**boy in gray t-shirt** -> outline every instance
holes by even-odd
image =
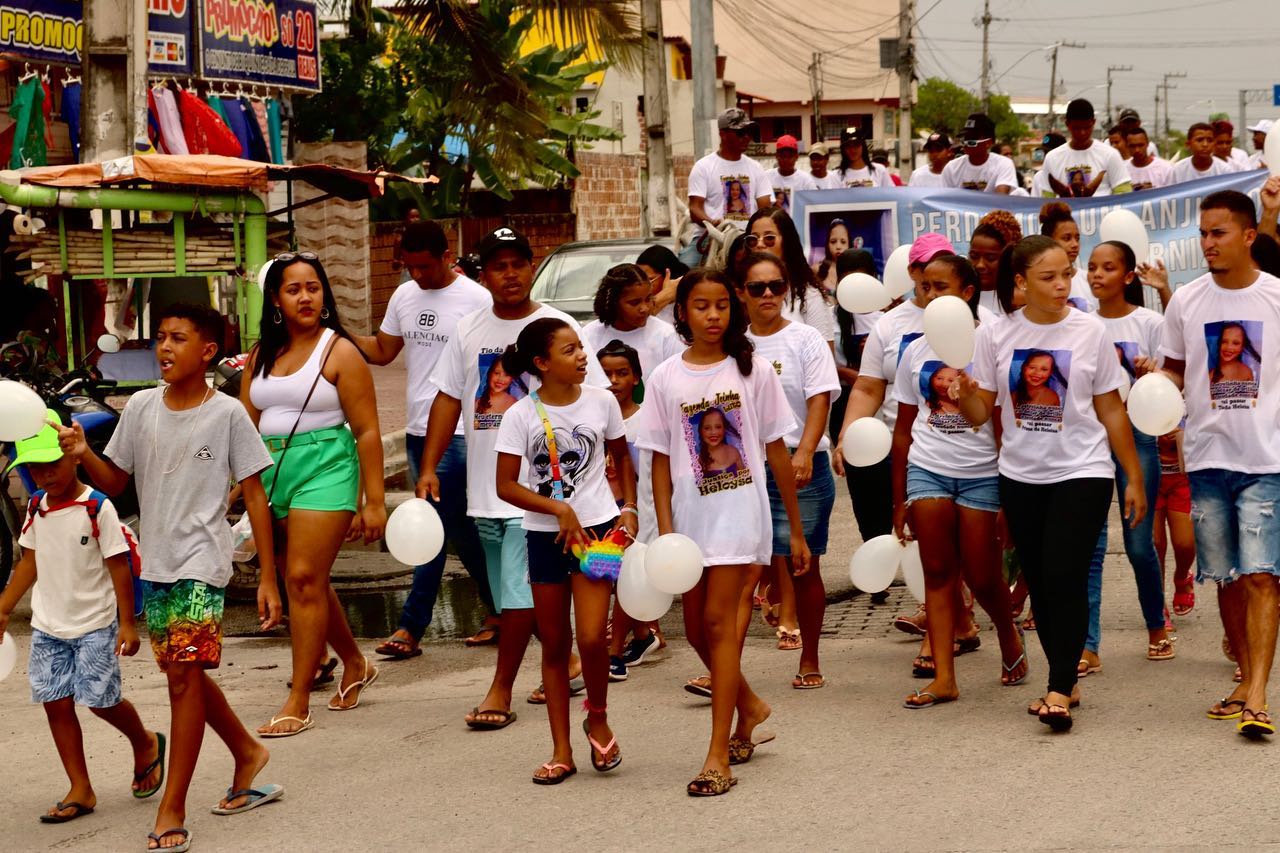
[[[140,501],[142,557],[146,620],[153,652],[170,685],[171,719],[169,775],[153,832],[149,834],[149,849],[186,850],[191,836],[185,828],[186,798],[207,723],[219,734],[235,758],[235,771],[227,796],[213,809],[216,814],[239,813],[282,797],[280,785],[254,785],[255,777],[268,761],[269,753],[243,726],[206,670],[219,666],[225,588],[232,575],[232,534],[225,519],[229,482],[240,482],[260,557],[259,611],[264,631],[279,623],[281,608],[274,567],[270,510],[259,476],[272,462],[241,403],[210,390],[204,376],[218,350],[224,321],[212,308],[175,304],[161,312],[155,351],[165,385],[132,397],[102,458],[89,448],[79,425],[58,429],[62,452],[80,461],[97,486],[112,496],[121,493],[133,472]]]

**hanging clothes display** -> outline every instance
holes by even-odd
[[[43,77],[41,79],[43,97],[42,106],[42,111],[44,122],[44,138],[47,150],[53,148],[55,143],[53,135],[52,122],[52,113],[53,103],[52,92],[47,78]]]
[[[179,89],[175,96],[188,150],[193,154],[211,154],[238,158],[242,156],[240,143],[217,111],[210,105],[187,90]]]
[[[157,153],[166,154],[170,153],[164,145],[159,122],[157,105],[154,95],[154,90],[148,88],[148,117],[147,138],[151,146],[151,151],[144,150],[141,140],[135,140],[135,153]]]
[[[68,125],[73,155],[76,162],[80,162],[81,120],[81,101],[82,87],[80,82],[65,83],[62,90],[61,117]]]
[[[226,122],[228,126],[238,140],[241,147],[241,152],[238,156],[247,159],[252,159],[248,124],[242,108],[239,101],[233,97],[226,97],[221,99],[221,104]]]
[[[265,137],[258,123],[252,103],[248,98],[242,96],[239,101],[244,117],[249,140],[249,159],[261,162],[270,162]]]
[[[272,162],[278,164],[284,165],[284,158],[282,138],[282,124],[280,104],[276,99],[268,99],[267,104],[268,126],[268,141],[270,145]]]
[[[227,124],[227,117],[222,103],[220,98],[211,91],[206,97],[206,102],[224,124]]]
[[[44,90],[38,75],[33,75],[19,84],[8,112],[15,121],[13,149],[10,158],[10,168],[47,165],[47,148],[44,138],[44,116],[43,112]]]
[[[153,91],[158,121],[164,145],[170,154],[185,155],[191,153],[188,148],[174,93],[166,87],[156,87]]]
[[[265,152],[267,158],[267,162],[278,162],[273,159],[270,144],[270,131],[266,105],[263,99],[254,99],[252,102],[252,108],[255,118],[264,140]]]

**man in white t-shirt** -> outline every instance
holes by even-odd
[[[775,156],[777,167],[765,172],[774,193],[774,205],[791,214],[791,202],[794,191],[813,190],[820,188],[810,174],[797,169],[798,153],[798,142],[794,136],[782,135],[775,143]]]
[[[840,188],[838,178],[829,171],[830,159],[830,153],[828,147],[823,143],[814,143],[809,149],[810,176],[819,189],[829,189]]]
[[[692,168],[688,182],[689,213],[696,229],[693,240],[680,251],[679,259],[691,268],[704,264],[710,245],[705,224],[719,225],[724,220],[739,221],[745,230],[745,223],[756,210],[771,206],[772,188],[762,167],[744,154],[751,143],[755,123],[741,108],[726,109],[718,118],[720,144],[718,150],[699,159]]]
[[[951,142],[947,134],[934,132],[928,137],[922,147],[928,162],[912,172],[908,185],[915,188],[944,187],[943,171],[951,159]]]
[[[1148,134],[1141,126],[1127,130],[1127,139],[1129,150],[1133,152],[1128,164],[1132,187],[1134,191],[1146,190],[1164,187],[1173,183],[1172,174],[1172,164],[1161,158],[1152,156],[1150,152]]]
[[[1214,153],[1215,157],[1226,162],[1230,166],[1232,171],[1246,171],[1250,168],[1249,163],[1249,155],[1244,150],[1234,147],[1234,125],[1228,120],[1217,120],[1212,123],[1214,138]]]
[[[1280,525],[1276,524],[1274,508],[1280,497],[1280,435],[1275,417],[1280,405],[1280,280],[1255,268],[1250,251],[1257,234],[1256,208],[1248,196],[1235,191],[1218,191],[1206,197],[1200,207],[1200,242],[1210,273],[1177,289],[1166,309],[1161,349],[1164,373],[1183,389],[1187,409],[1183,449],[1194,509],[1198,579],[1216,584],[1220,616],[1243,680],[1207,713],[1211,719],[1238,719],[1237,732],[1254,738],[1276,732],[1268,713],[1266,691],[1272,665],[1280,610]]]
[[[1109,146],[1094,140],[1092,136],[1096,123],[1093,105],[1085,99],[1075,99],[1067,105],[1065,118],[1070,141],[1046,155],[1043,170],[1049,189],[1045,196],[1078,197],[1103,196],[1131,191],[1129,172],[1119,152]]]
[[[1128,107],[1122,107],[1119,111],[1117,125],[1124,137],[1126,143],[1124,156],[1127,161],[1131,158],[1134,150],[1127,137],[1131,131],[1142,126],[1140,115],[1135,109]],[[1153,158],[1159,158],[1159,151],[1155,144],[1148,139],[1146,147],[1149,155]],[[1105,144],[1111,144],[1109,139]]]
[[[423,453],[428,415],[438,390],[429,377],[461,318],[493,303],[490,293],[475,281],[452,270],[452,254],[443,228],[432,220],[410,222],[405,228],[396,253],[409,278],[394,291],[376,336],[355,336],[355,341],[370,364],[388,365],[404,350],[407,369],[407,399],[405,441],[409,480],[416,483]],[[466,514],[466,449],[462,426],[458,426],[436,473],[441,481],[441,499],[437,508],[450,542],[477,586],[488,613],[484,628],[466,641],[470,646],[495,642],[497,618],[486,572],[484,555],[474,523]],[[396,660],[420,655],[420,641],[431,619],[447,555],[443,548],[435,560],[415,568],[413,585],[403,607],[397,630],[376,652]]]
[[[1215,139],[1212,125],[1202,122],[1192,124],[1187,133],[1187,146],[1192,153],[1191,157],[1179,161],[1173,165],[1172,180],[1174,184],[1232,173],[1234,171],[1230,164],[1214,156]]]
[[[1247,128],[1252,134],[1252,143],[1255,150],[1253,154],[1249,156],[1249,170],[1267,168],[1264,152],[1267,136],[1274,126],[1274,121],[1264,119]]]
[[[1042,167],[1033,174],[1030,193],[1031,197],[1035,198],[1054,195],[1047,180],[1048,174],[1043,167],[1044,162],[1050,152],[1066,144],[1066,138],[1061,133],[1049,132],[1043,136],[1041,145],[1037,149]]]
[[[989,117],[982,113],[972,113],[967,119],[962,132],[964,155],[949,162],[943,171],[943,183],[945,187],[966,189],[1008,195],[1017,185],[1016,170],[1012,160],[999,154],[992,153],[991,149],[995,142],[995,125]]]

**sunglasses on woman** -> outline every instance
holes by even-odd
[[[785,293],[788,288],[788,283],[782,279],[777,279],[769,281],[749,281],[744,284],[744,288],[752,298],[760,298],[764,295],[766,290],[773,295],[779,296]]]
[[[761,245],[771,248],[779,243],[781,238],[776,234],[767,234],[762,236],[754,234],[750,234],[745,237],[745,244],[749,249],[754,249]]]
[[[293,252],[283,252],[276,255],[273,260],[285,263],[289,263],[295,260],[300,259],[310,261],[315,261],[319,260],[318,255],[310,251]]]

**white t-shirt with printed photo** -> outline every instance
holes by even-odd
[[[999,187],[1014,188],[1018,187],[1016,169],[1011,159],[997,153],[990,153],[982,165],[973,165],[967,156],[961,156],[950,161],[943,170],[942,176],[944,185],[950,188],[967,189],[995,193]]]
[[[482,309],[462,319],[437,363],[431,378],[440,391],[460,401],[467,451],[467,498],[469,515],[478,518],[519,518],[523,511],[497,498],[495,445],[504,414],[538,385],[537,378],[529,375],[517,378],[508,376],[501,368],[501,353],[515,341],[521,330],[536,319],[551,317],[563,320],[581,336],[582,330],[572,317],[552,307],[540,305],[535,311],[525,318],[510,320],[497,317],[491,308]],[[604,389],[608,384],[593,352],[588,352],[588,383]],[[527,474],[522,465],[521,480],[526,480]]]
[[[379,330],[385,334],[403,339],[407,372],[407,402],[406,433],[424,437],[430,409],[438,390],[430,378],[435,365],[462,317],[492,305],[492,297],[488,290],[470,278],[460,275],[450,285],[437,290],[421,288],[414,279],[402,283],[392,294]],[[455,434],[463,434],[461,422]]]
[[[767,171],[766,175],[774,194],[774,205],[780,207],[789,214],[792,212],[792,199],[795,192],[819,189],[818,184],[809,173],[797,169],[787,176],[783,176],[778,169],[774,168]]]
[[[1002,425],[999,473],[1023,483],[1054,483],[1079,478],[1114,478],[1114,469],[1107,434],[1094,409],[1093,397],[1122,388],[1127,380],[1105,326],[1093,315],[1070,309],[1064,319],[1052,324],[1031,323],[1020,310],[993,324],[983,323],[978,330],[972,375],[982,389],[995,393]]]
[[[1219,469],[1258,474],[1280,473],[1280,325],[1280,279],[1259,271],[1253,284],[1243,289],[1220,288],[1209,273],[1177,289],[1166,310],[1160,352],[1164,357],[1185,362],[1184,386],[1187,414],[1183,448],[1187,471]]]
[[[714,152],[697,161],[689,174],[688,196],[703,198],[706,217],[711,220],[733,220],[745,223],[757,209],[756,199],[772,197],[772,187],[763,169],[756,161],[744,155],[738,160],[725,160]],[[700,223],[697,227],[699,237],[706,231]]]
[[[1157,157],[1150,160],[1146,166],[1136,166],[1131,159],[1127,164],[1133,190],[1138,191],[1165,187],[1174,183],[1173,174],[1173,165],[1166,160]]]
[[[671,324],[651,315],[642,327],[624,332],[606,325],[599,320],[592,320],[582,327],[582,337],[584,345],[591,354],[595,355],[612,341],[617,340],[634,348],[639,356],[643,380],[647,380],[649,373],[666,359],[683,351],[685,347]]]
[[[107,558],[123,554],[129,551],[117,512],[109,500],[103,500],[97,515],[98,536],[94,538],[88,510],[84,505],[74,505],[48,512],[49,502],[47,494],[39,505],[46,514],[36,516],[19,537],[20,547],[35,552],[36,577],[31,600],[33,628],[60,639],[72,640],[109,626],[117,619],[117,600],[111,576],[105,564]],[[84,502],[90,499],[92,489],[86,485],[75,501]]]
[[[834,172],[839,182],[839,186],[845,188],[876,187],[892,188],[896,186],[893,182],[888,169],[883,165],[876,163],[872,163],[860,169],[838,169]]]
[[[1094,140],[1086,150],[1076,150],[1068,144],[1054,149],[1045,156],[1042,172],[1046,173],[1042,194],[1051,197],[1056,195],[1047,179],[1049,175],[1066,186],[1071,186],[1075,176],[1082,178],[1085,186],[1090,185],[1100,173],[1106,173],[1093,196],[1111,195],[1115,189],[1131,183],[1127,166],[1117,150]]]
[[[568,405],[556,406],[543,402],[543,408],[552,427],[564,500],[571,506],[581,525],[587,527],[611,521],[619,515],[605,472],[606,441],[625,437],[625,429],[617,399],[607,390],[583,384],[578,400]],[[507,412],[498,431],[494,451],[521,457],[521,484],[543,497],[553,497],[553,478],[550,449],[543,423],[532,396],[521,399]],[[555,516],[526,510],[521,524],[525,530],[556,532],[561,528]]]
[[[1156,359],[1161,342],[1164,317],[1160,314],[1144,307],[1136,307],[1129,314],[1121,318],[1109,318],[1096,314],[1106,327],[1108,336],[1116,348],[1116,353],[1131,385],[1137,378],[1135,363],[1138,358]]]
[[[930,166],[926,164],[914,170],[908,182],[908,186],[916,188],[944,187],[948,185],[944,182],[943,173],[936,173],[932,171]]]
[[[1189,157],[1172,164],[1171,183],[1176,184],[1206,178],[1234,173],[1231,164],[1216,157],[1211,158],[1210,166],[1202,171],[1195,166],[1193,158]]]
[[[808,400],[822,393],[839,394],[840,387],[830,346],[814,328],[791,321],[773,335],[759,336],[748,330],[747,335],[755,347],[755,353],[769,362],[781,381],[786,398],[796,422],[796,427],[783,438],[786,446],[793,449],[798,448],[804,432]],[[831,445],[824,425],[822,436],[815,450],[820,453],[829,450]]]
[[[751,374],[744,377],[731,357],[708,367],[688,364],[683,357],[666,361],[654,372],[640,416],[638,447],[668,456],[672,483],[673,530],[694,539],[703,553],[703,566],[765,564],[772,556],[772,528],[766,484],[764,445],[788,435],[796,426],[780,381],[770,363],[754,355]]]
[[[912,442],[908,455],[910,463],[941,476],[966,479],[996,476],[998,469],[994,427],[991,421],[979,427],[972,426],[949,395],[950,383],[960,372],[946,365],[922,337],[911,343],[902,354],[893,388],[895,402],[917,407],[917,414],[911,430]]]

